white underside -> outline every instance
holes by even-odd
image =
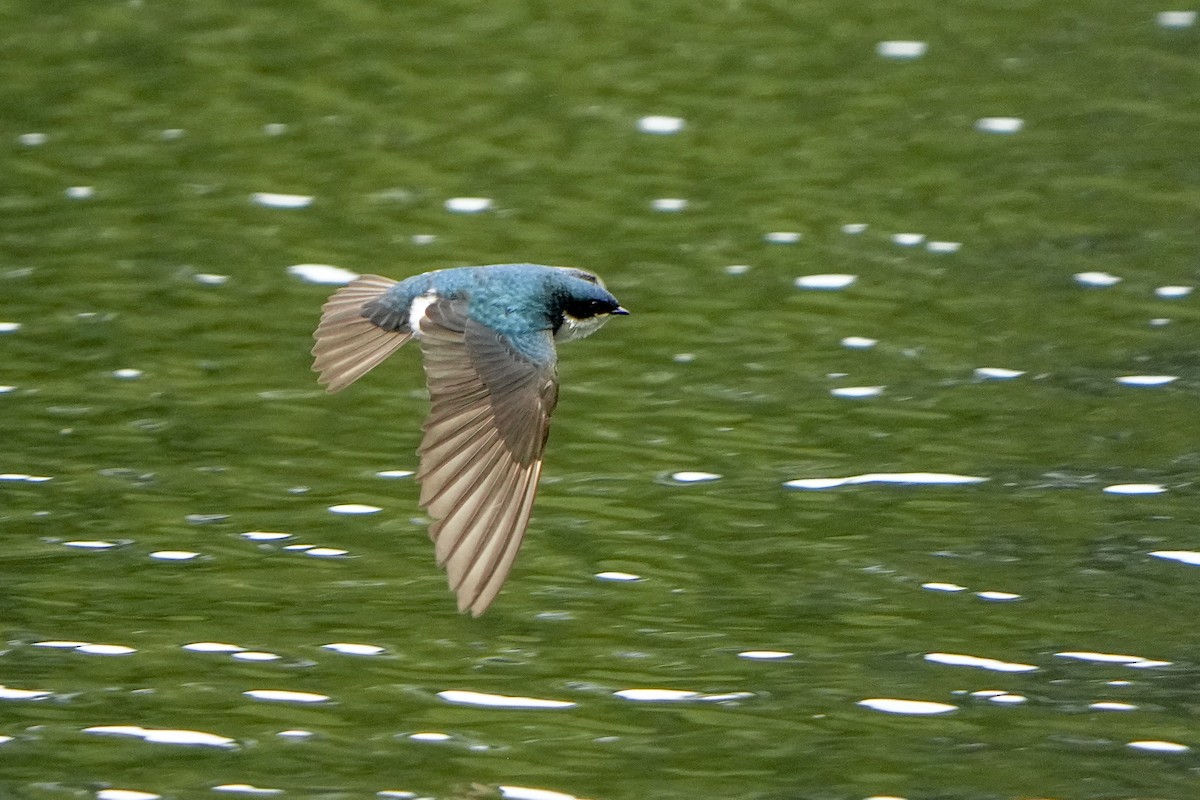
[[[604,314],[584,319],[575,318],[568,314],[564,314],[564,320],[555,336],[557,341],[568,341],[583,338],[590,335],[600,328],[608,319],[610,315]]]

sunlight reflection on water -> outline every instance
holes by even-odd
[[[1196,12],[1113,13],[1092,21],[1085,46],[1051,49],[1062,21],[1005,19],[966,8],[915,13],[906,30],[855,30],[841,9],[808,8],[802,25],[785,10],[721,3],[658,20],[617,3],[587,25],[501,3],[431,27],[416,5],[322,19],[322,46],[343,56],[335,66],[293,47],[315,16],[242,14],[232,28],[204,11],[169,19],[149,4],[88,11],[50,27],[14,20],[9,142],[7,263],[0,265],[6,617],[3,754],[18,790],[136,800],[198,793],[447,797],[497,791],[513,799],[784,796],[1069,795],[1085,773],[1102,796],[1186,796],[1196,737],[1179,719],[1195,671],[1179,623],[1194,614],[1195,359],[1194,231],[1187,226],[1191,73],[1184,52]],[[352,392],[326,396],[308,374],[312,326],[328,290],[368,271],[389,274],[532,257],[598,269],[635,311],[627,329],[561,356],[562,391],[539,504],[512,584],[483,619],[457,616],[436,568],[412,477],[424,399],[420,378],[384,367]],[[165,59],[146,34],[202,45],[203,59]],[[1155,92],[1126,77],[1111,64],[1157,64]],[[905,38],[950,25],[972,44]],[[997,73],[1021,84],[1019,103],[998,102]],[[263,61],[301,68],[261,71],[237,49],[249,41]],[[163,745],[197,748],[162,762]]]

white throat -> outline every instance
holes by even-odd
[[[559,341],[569,341],[583,338],[590,335],[600,328],[608,319],[610,315],[602,314],[584,319],[574,317],[567,313],[563,314],[563,323],[555,335],[555,339]]]

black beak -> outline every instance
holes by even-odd
[[[631,313],[622,307],[618,306],[617,308],[610,312],[610,314],[615,315],[628,315]]]

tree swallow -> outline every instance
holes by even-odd
[[[492,603],[510,571],[527,526],[537,487],[550,420],[558,395],[555,342],[587,337],[612,316],[628,313],[594,274],[578,269],[525,264],[508,264],[438,270],[397,281],[374,275],[361,276],[329,297],[314,335],[313,367],[328,392],[340,392],[414,337],[420,342],[431,404],[419,450],[420,504],[433,520],[429,533],[435,544],[437,563],[445,568],[460,610],[479,617]]]

